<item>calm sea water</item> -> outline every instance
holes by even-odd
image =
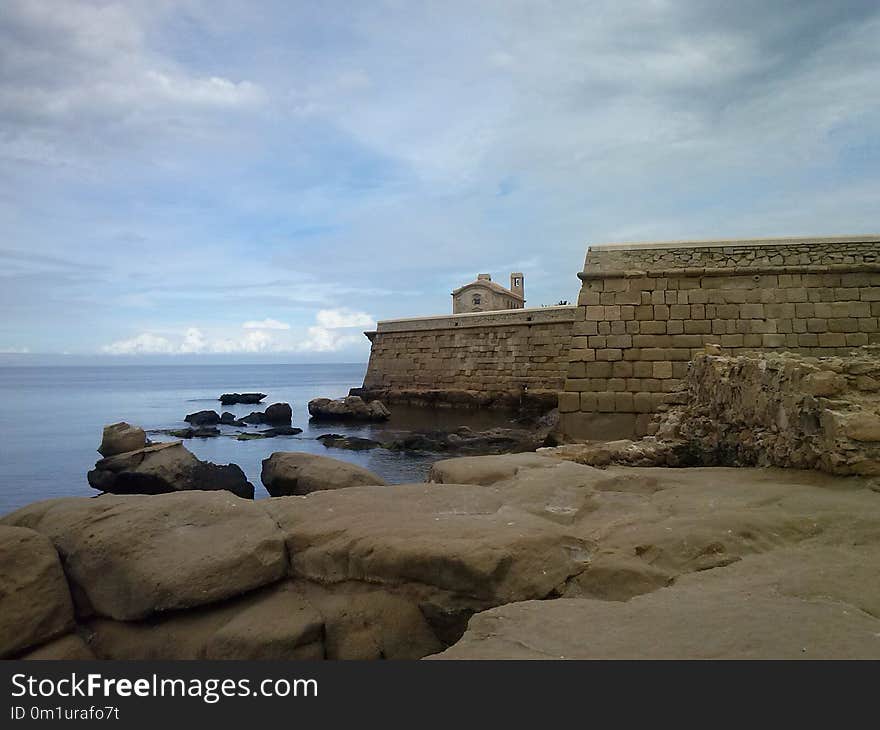
[[[60,367],[0,367],[0,515],[37,500],[62,496],[94,496],[85,475],[100,456],[97,452],[103,425],[122,420],[149,429],[185,428],[184,415],[201,409],[228,410],[241,417],[275,402],[289,402],[293,408],[293,425],[305,430],[298,436],[237,442],[233,435],[242,429],[223,427],[223,437],[185,440],[185,446],[202,459],[218,463],[238,463],[255,486],[258,497],[268,496],[260,481],[261,461],[275,451],[302,451],[329,456],[364,466],[393,484],[424,480],[431,463],[440,455],[393,452],[382,449],[358,452],[324,447],[315,437],[330,432],[377,438],[395,431],[449,427],[465,424],[478,429],[499,424],[498,414],[395,408],[388,424],[309,424],[307,402],[314,397],[340,397],[363,381],[365,364],[324,364],[316,365],[235,365]],[[217,397],[223,392],[257,392],[269,395],[260,406],[236,405],[221,408]],[[168,436],[151,435],[152,440],[171,440]]]

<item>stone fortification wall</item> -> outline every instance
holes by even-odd
[[[575,439],[625,438],[645,433],[652,416],[681,386],[691,359],[708,344],[719,345],[733,355],[756,350],[787,350],[810,356],[831,356],[847,353],[853,347],[880,343],[880,236],[863,236],[842,238],[683,242],[599,246],[588,249],[578,304],[583,315],[573,325],[568,374],[559,402],[564,433]]]
[[[369,398],[378,397],[391,402],[427,403],[442,405],[515,407],[532,403],[553,407],[567,375],[572,325],[585,314],[576,305],[541,308],[380,321],[375,332],[366,333],[373,345],[363,388],[352,391]]]

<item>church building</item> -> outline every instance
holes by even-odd
[[[520,272],[510,273],[510,289],[505,288],[499,284],[492,281],[490,274],[479,274],[476,280],[461,287],[452,292],[453,302],[453,314],[504,310],[524,308],[524,275]]]

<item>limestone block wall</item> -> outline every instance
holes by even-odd
[[[533,397],[541,395],[548,404],[555,405],[558,392],[562,390],[567,374],[572,328],[576,320],[584,316],[583,310],[575,306],[552,307],[380,321],[375,332],[366,333],[372,343],[371,354],[363,388],[352,391],[370,397],[380,397],[392,402],[429,402],[441,405],[480,405],[515,406],[520,404],[524,389]]]
[[[732,354],[758,350],[786,350],[808,355],[840,355],[855,347],[880,342],[880,236],[846,238],[684,242],[596,246],[587,251],[578,305],[584,316],[573,324],[570,359],[564,391],[559,400],[564,432],[574,438],[620,438],[645,434],[652,415],[679,389],[693,357],[709,343],[719,345]]]

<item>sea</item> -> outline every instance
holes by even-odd
[[[404,452],[379,449],[360,451],[324,447],[317,437],[330,432],[381,440],[406,431],[451,428],[463,425],[481,429],[504,424],[503,417],[494,412],[393,406],[391,420],[378,424],[311,423],[307,408],[308,400],[318,397],[340,398],[362,383],[366,364],[333,364],[34,366],[0,366],[0,516],[42,498],[95,495],[85,476],[100,456],[97,452],[104,425],[120,421],[143,427],[152,441],[169,441],[173,437],[149,432],[186,427],[185,415],[202,409],[227,410],[240,417],[278,401],[292,404],[294,426],[304,429],[300,435],[238,442],[235,436],[242,428],[221,427],[222,436],[184,440],[185,446],[199,458],[219,464],[238,463],[255,487],[257,499],[268,496],[260,480],[261,461],[277,451],[296,451],[324,455],[364,466],[392,484],[424,481],[432,463],[446,455],[423,452]],[[221,406],[218,399],[223,392],[256,392],[268,394],[260,405]]]

